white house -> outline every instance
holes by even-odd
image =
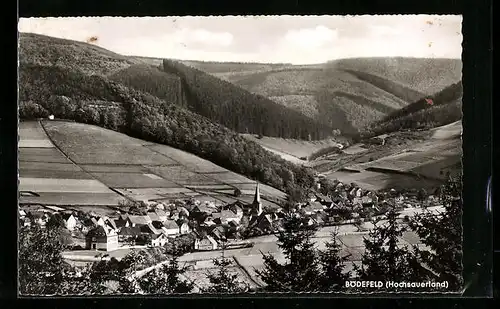
[[[76,227],[78,223],[75,217],[71,214],[63,214],[62,216],[66,227],[68,230],[73,231]]]
[[[182,223],[179,228],[180,235],[181,234],[186,234],[192,231],[191,230],[191,229],[187,223]]]
[[[175,221],[171,220],[168,220],[163,223],[162,231],[168,236],[175,236],[179,234],[180,232],[180,228]]]
[[[168,238],[166,234],[162,233],[161,234],[153,235],[151,237],[151,242],[150,244],[154,247],[161,247],[165,245],[168,241]]]

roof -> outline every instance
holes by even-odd
[[[167,220],[162,224],[166,227],[164,228],[171,229],[178,229],[179,227],[175,221],[173,220]]]
[[[114,219],[107,219],[106,221],[112,228],[117,229],[117,227],[116,223]]]
[[[152,222],[152,220],[147,216],[139,216],[131,215],[127,217],[129,219],[131,223],[138,225],[147,225],[147,224]]]
[[[158,208],[155,212],[158,217],[164,217],[168,216],[166,212],[163,210],[159,209]]]
[[[321,203],[317,202],[310,202],[309,205],[313,210],[321,210],[323,209],[323,205]]]
[[[158,229],[155,228],[152,224],[153,223],[149,223],[149,224],[141,226],[141,231],[143,231],[147,233],[151,232],[153,234],[158,234],[162,233],[162,231]]]
[[[101,226],[97,226],[89,231],[87,234],[87,236],[93,237],[112,236],[116,235],[117,234],[113,232],[113,230],[105,228],[106,227]]]
[[[317,193],[316,196],[320,199],[327,202],[331,202],[332,201],[330,197],[327,196],[320,193]]]
[[[222,210],[220,213],[220,218],[223,219],[235,219],[239,217],[233,212],[234,211],[229,210]]]
[[[124,227],[120,229],[119,234],[119,235],[128,236],[137,236],[141,234],[140,228],[138,227]]]
[[[160,219],[156,212],[148,212],[147,214],[148,216],[151,220],[152,221],[160,221]]]

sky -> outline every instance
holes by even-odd
[[[361,16],[235,16],[213,17],[92,17],[62,18],[21,18],[18,26],[19,32],[28,32],[92,43],[120,54],[127,55],[187,60],[308,64],[322,63],[330,60],[359,57],[378,57],[461,58],[462,48],[461,15],[363,15]]]

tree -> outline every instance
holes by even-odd
[[[238,275],[230,272],[228,268],[232,265],[232,261],[224,256],[225,245],[223,242],[222,247],[222,258],[214,259],[213,261],[218,270],[214,273],[208,271],[206,275],[209,280],[210,286],[203,291],[209,293],[243,293],[248,291],[249,287],[246,283],[242,282],[238,279]]]
[[[412,281],[420,278],[420,274],[415,272],[416,259],[414,254],[410,251],[408,247],[399,245],[399,240],[406,228],[397,221],[397,214],[393,209],[386,214],[387,220],[381,224],[374,222],[375,228],[370,233],[368,238],[364,238],[365,252],[362,258],[362,263],[361,267],[355,265],[354,269],[357,273],[360,280],[373,281],[399,281],[408,280]]]
[[[274,292],[306,292],[317,291],[320,289],[318,280],[320,273],[317,253],[314,247],[314,243],[310,240],[316,230],[312,227],[308,226],[305,219],[300,217],[295,213],[289,209],[285,215],[283,223],[283,230],[278,232],[278,246],[283,252],[287,260],[284,264],[280,264],[272,254],[263,254],[264,266],[263,270],[256,270],[257,275],[266,283],[266,290]]]
[[[345,263],[348,259],[348,256],[341,257],[341,246],[337,239],[338,233],[336,231],[331,234],[331,241],[326,243],[326,249],[319,254],[319,261],[321,268],[321,274],[319,278],[319,284],[321,291],[340,291],[350,276],[350,272],[344,272]]]
[[[462,191],[462,181],[461,177],[453,178],[449,177],[447,182],[439,191],[440,195],[439,198],[445,210],[437,215],[429,211],[416,215],[410,219],[409,225],[411,229],[417,233],[423,243],[429,249],[418,249],[417,252],[420,262],[430,270],[422,275],[422,279],[432,279],[440,281],[447,281],[449,285],[449,290],[461,290],[463,283],[462,273],[463,269],[462,262],[462,208],[463,206],[461,197]]]
[[[50,295],[57,294],[59,287],[63,280],[63,274],[64,262],[61,253],[63,248],[58,238],[56,230],[50,229],[43,229],[37,225],[30,227],[22,227],[19,234],[19,285],[20,293],[26,295]]]
[[[139,284],[144,292],[151,294],[160,294],[183,293],[190,293],[194,287],[194,283],[180,279],[187,269],[186,267],[180,267],[178,262],[179,254],[174,253],[167,264],[163,265],[160,269],[155,269],[147,274],[139,280]]]
[[[242,193],[240,189],[236,188],[234,191],[234,196],[237,197],[241,196]]]

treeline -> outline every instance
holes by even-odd
[[[277,243],[286,258],[282,263],[273,255],[263,253],[264,267],[256,271],[257,276],[266,284],[258,291],[269,292],[345,292],[349,293],[370,292],[458,292],[463,288],[462,243],[462,180],[458,178],[449,180],[439,191],[439,199],[445,209],[438,216],[426,211],[400,221],[395,210],[389,210],[384,221],[373,221],[375,227],[364,240],[365,249],[359,266],[355,264],[352,271],[346,270],[348,256],[342,248],[336,231],[323,249],[318,249],[313,239],[316,228],[308,224],[308,220],[295,212],[293,203],[286,205],[283,229],[277,235]],[[119,261],[113,258],[108,261],[102,260],[79,272],[64,262],[61,253],[64,249],[59,235],[61,231],[48,223],[46,230],[35,227],[20,228],[19,271],[20,292],[24,295],[59,294],[111,294],[134,293],[157,294],[186,293],[193,292],[195,283],[186,278],[187,268],[180,266],[177,250],[171,251],[166,263],[142,277],[135,276],[137,271],[149,266],[148,255],[144,251],[132,252]],[[214,260],[216,271],[207,274],[209,285],[201,288],[201,292],[216,293],[239,293],[251,291],[229,268],[233,262],[223,256]],[[377,281],[403,283],[443,284],[443,286],[414,286],[348,287],[345,282],[350,280],[363,281]],[[400,238],[407,230],[414,231],[425,247],[409,246],[401,243]],[[110,280],[116,283],[114,289],[108,288]],[[155,252],[155,256],[162,256],[163,252]]]
[[[150,65],[140,64],[142,65],[133,65],[114,74],[108,77],[110,79],[132,88],[149,93],[168,102],[172,102],[182,106],[186,106],[186,99],[183,92],[180,78],[176,75],[165,73],[158,68]]]
[[[188,105],[191,110],[206,117],[215,122],[223,125],[237,132],[257,134],[274,137],[301,139],[322,139],[331,135],[332,129],[328,126],[318,123],[314,120],[303,115],[296,111],[287,108],[260,95],[251,93],[239,87],[201,71],[172,60],[163,60],[163,70],[168,73],[175,74],[181,77],[185,84],[185,89]]]
[[[208,119],[177,106],[174,102],[167,102],[149,94],[131,89],[117,83],[98,76],[87,76],[79,72],[57,67],[22,64],[19,72],[20,84],[19,97],[25,111],[20,116],[43,117],[49,112],[57,117],[101,126],[122,132],[135,137],[172,146],[192,153],[226,168],[289,193],[300,192],[302,188],[310,188],[315,181],[311,172],[305,168],[294,165],[265,150],[256,143],[248,140],[220,125],[215,124]],[[101,104],[87,104],[98,100]]]

